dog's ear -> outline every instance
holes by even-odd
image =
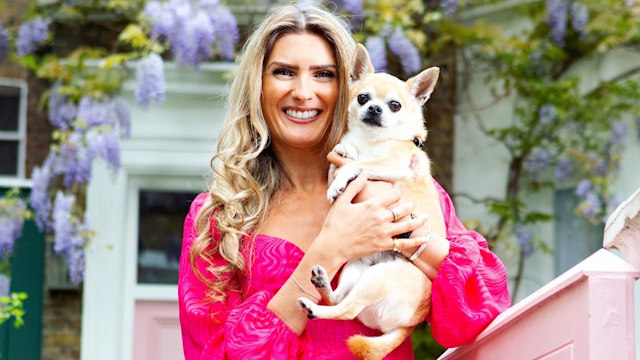
[[[439,76],[439,67],[432,67],[423,71],[419,74],[407,80],[407,85],[411,94],[415,96],[421,104],[424,104],[429,98],[435,87],[437,80]]]
[[[360,79],[365,75],[374,73],[374,69],[367,50],[362,44],[357,44],[353,59],[351,75],[351,80],[356,81]]]

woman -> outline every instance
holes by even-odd
[[[186,359],[264,359],[277,358],[342,359],[351,357],[344,342],[352,334],[379,335],[356,320],[308,320],[297,304],[297,298],[303,295],[318,302],[319,295],[310,281],[311,266],[321,264],[334,280],[341,266],[349,260],[392,248],[395,235],[419,229],[425,218],[410,219],[413,204],[397,203],[401,194],[389,184],[372,184],[363,176],[357,177],[331,206],[326,199],[328,162],[325,156],[338,141],[346,123],[347,89],[349,60],[355,48],[353,38],[342,23],[332,15],[312,7],[287,6],[275,10],[246,42],[230,92],[228,113],[218,143],[218,152],[212,161],[215,177],[209,191],[195,198],[185,222],[179,281],[180,317]],[[436,339],[445,346],[454,346],[470,341],[500,312],[510,304],[504,267],[488,249],[484,239],[461,225],[445,192],[441,190],[441,202],[448,228],[448,239],[433,240],[417,261],[434,282],[432,312],[429,317]],[[388,356],[391,360],[413,358],[411,345],[408,339]],[[397,240],[396,245],[409,254],[426,240],[416,238]]]

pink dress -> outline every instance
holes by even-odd
[[[309,321],[302,335],[298,336],[277,316],[267,308],[268,302],[294,270],[304,254],[297,246],[283,239],[257,234],[254,241],[254,258],[250,268],[250,277],[239,292],[230,292],[226,302],[209,303],[205,298],[206,286],[196,277],[189,264],[189,251],[196,236],[194,224],[196,215],[209,194],[203,193],[196,197],[185,220],[178,288],[179,293],[180,315],[184,351],[186,360],[218,359],[353,359],[344,342],[352,334],[379,335],[378,331],[367,328],[358,321],[313,319]],[[454,347],[471,342],[496,316],[510,306],[511,300],[507,287],[507,275],[504,265],[488,248],[486,240],[478,233],[465,229],[457,217],[452,203],[446,192],[437,184],[447,229],[447,237],[451,244],[449,253],[432,284],[432,309],[428,317],[435,339],[445,347]],[[384,359],[414,359],[410,338]],[[222,264],[223,260],[217,256],[212,260],[217,264]],[[205,275],[204,264],[200,262],[196,264]]]

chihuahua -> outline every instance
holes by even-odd
[[[430,160],[422,149],[427,133],[421,108],[431,95],[439,75],[439,69],[433,66],[405,82],[389,74],[375,73],[365,46],[358,45],[354,57],[351,76],[348,130],[334,150],[341,156],[355,160],[343,166],[333,179],[335,166],[329,172],[330,186],[327,193],[328,201],[333,202],[345,189],[348,183],[364,170],[370,179],[391,181],[401,188],[401,201],[411,201],[415,203],[414,213],[428,215],[426,226],[432,232],[444,237],[446,232],[438,194],[430,173]],[[349,261],[342,270],[337,288],[333,291],[326,271],[318,264],[312,268],[312,280],[327,305],[318,305],[303,297],[298,299],[300,306],[309,318],[340,319],[352,319],[356,317],[368,327],[380,330],[383,334],[377,337],[353,336],[347,340],[348,349],[359,359],[381,359],[401,344],[427,315],[430,308],[431,282],[424,273],[398,252],[386,251]]]

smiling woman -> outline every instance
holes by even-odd
[[[312,33],[305,32],[284,35],[276,42],[267,59],[262,87],[262,111],[271,135],[272,144],[276,153],[283,155],[288,148],[307,149],[325,157],[324,149],[333,116],[338,93],[337,67],[333,51],[327,41],[322,37]]]
[[[211,161],[214,176],[208,192],[195,197],[185,221],[179,272],[180,316],[185,359],[353,359],[345,340],[354,335],[378,336],[381,330],[368,328],[356,319],[310,321],[298,306],[298,298],[303,295],[315,303],[321,299],[311,279],[311,268],[321,265],[334,285],[338,271],[347,261],[382,251],[417,248],[424,240],[395,238],[423,226],[426,217],[412,219],[413,203],[400,202],[400,192],[388,183],[370,182],[362,175],[353,180],[331,205],[326,199],[329,164],[327,157],[345,131],[349,98],[348,83],[351,58],[355,50],[354,40],[341,21],[333,15],[313,7],[298,5],[278,8],[266,18],[245,43],[228,99],[228,111],[218,142],[218,151]],[[452,251],[444,260],[433,285],[434,303],[431,318],[435,334],[452,346],[468,342],[509,303],[504,266],[487,248],[486,241],[461,225],[445,192],[438,188]],[[386,359],[413,359],[412,346],[408,338],[388,355]],[[424,249],[424,254],[433,254],[433,246]]]

